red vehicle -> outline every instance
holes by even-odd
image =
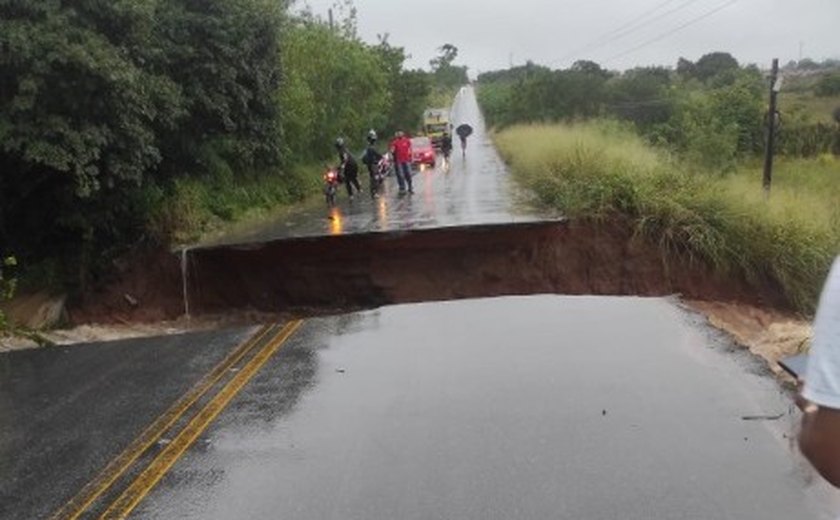
[[[415,137],[411,139],[412,157],[412,163],[416,165],[426,165],[434,167],[436,163],[436,153],[431,140],[429,137]]]

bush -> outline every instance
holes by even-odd
[[[261,213],[281,205],[290,204],[318,191],[320,187],[320,168],[300,166],[293,169],[294,174],[281,174],[275,171],[268,170],[237,176],[222,174],[197,178],[193,177],[181,177],[166,185],[150,185],[145,188],[142,195],[144,211],[149,215],[145,232],[154,239],[177,243],[189,243],[198,240],[203,234],[217,229],[225,223]]]
[[[817,83],[815,91],[818,96],[827,97],[840,95],[840,72],[823,76]]]

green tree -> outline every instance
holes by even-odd
[[[679,76],[683,78],[690,78],[695,77],[696,73],[696,67],[694,63],[686,58],[680,57],[677,64],[676,71]]]
[[[589,60],[578,60],[572,65],[571,70],[572,71],[592,76],[600,76],[606,79],[610,74],[597,63]]]
[[[514,87],[508,83],[500,82],[480,82],[477,93],[477,97],[487,124],[492,127],[504,127],[516,122],[512,116],[511,111],[511,98],[514,91]]]
[[[405,70],[404,66],[407,56],[403,48],[392,46],[388,41],[388,34],[379,36],[379,43],[375,48],[383,63],[388,77],[388,87],[391,93],[391,104],[387,124],[382,130],[388,135],[399,129],[405,129],[410,130],[418,127],[432,88],[431,77],[427,72],[420,70]]]
[[[739,69],[739,65],[737,61],[731,54],[724,52],[714,52],[703,55],[697,62],[694,67],[694,77],[704,82],[716,77],[727,75],[726,77],[730,77]]]
[[[233,165],[277,160],[278,108],[273,101],[279,76],[278,42],[283,5],[269,0],[144,0],[79,0],[71,3],[30,0],[0,0],[0,170],[0,244],[20,252],[20,258],[58,256],[76,273],[82,286],[93,262],[106,263],[111,253],[143,236],[145,218],[141,185],[164,180],[174,173],[206,171],[206,151],[216,146]]]
[[[667,69],[659,67],[649,67],[632,69],[611,80],[607,85],[610,112],[622,119],[626,119],[634,122],[641,131],[646,132],[654,125],[663,123],[669,119],[673,112],[674,99],[671,93],[671,74]]]
[[[197,160],[206,169],[215,155],[237,169],[255,165],[276,163],[280,158],[279,109],[275,96],[281,79],[280,32],[283,21],[282,5],[269,0],[166,0],[157,14],[159,31],[165,46],[164,52],[154,61],[154,67],[166,71],[182,92],[186,113],[177,126],[164,133],[163,140],[170,171],[190,170]]]
[[[129,2],[115,3],[99,13],[93,0],[82,2],[74,9],[62,8],[58,2],[30,2],[7,0],[0,4],[0,142],[4,171],[14,171],[24,193],[46,184],[62,184],[68,179],[80,197],[90,196],[103,185],[110,186],[126,181],[138,183],[145,172],[160,163],[161,155],[155,133],[156,128],[172,127],[181,113],[179,89],[171,80],[139,65],[143,55],[133,54],[151,34],[151,26],[142,20],[152,16],[148,5],[139,7]],[[129,19],[106,32],[99,30],[104,18]]]
[[[171,79],[147,66],[153,48],[155,3],[78,1],[72,9],[58,2],[7,0],[0,2],[0,171],[0,246],[18,251],[23,260],[32,255],[58,255],[67,258],[65,265],[83,265],[77,272],[86,270],[93,255],[79,252],[92,249],[94,241],[110,242],[117,228],[131,227],[136,221],[117,195],[123,190],[136,190],[148,172],[159,166],[163,158],[157,132],[174,127],[184,112],[180,89]]]
[[[438,49],[440,54],[431,60],[430,63],[433,73],[442,68],[451,67],[458,55],[458,48],[452,44],[446,43]]]
[[[448,43],[439,48],[439,55],[431,60],[430,63],[436,85],[445,89],[454,89],[469,82],[466,66],[457,66],[453,64],[458,56],[458,47]]]
[[[283,121],[284,132],[292,158],[302,160],[324,159],[332,154],[332,141],[339,136],[347,138],[352,145],[362,146],[365,133],[371,128],[381,128],[385,126],[391,105],[388,70],[380,54],[375,48],[332,31],[321,21],[299,20],[288,24],[283,52],[286,71],[279,101],[281,107],[289,107]]]

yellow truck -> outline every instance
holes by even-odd
[[[441,138],[443,137],[444,132],[450,131],[450,123],[449,110],[441,108],[431,108],[424,111],[423,122],[423,133],[431,139],[433,146],[439,147]]]

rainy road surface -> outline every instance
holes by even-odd
[[[808,483],[811,474],[790,447],[790,401],[760,363],[706,328],[701,320],[664,299],[534,296],[409,305],[250,330],[13,353],[0,357],[1,449],[4,479],[0,483],[0,518],[42,519],[77,494],[86,481],[94,491],[108,483],[96,474],[170,406],[177,409],[201,378],[251,335],[254,349],[233,365],[223,365],[220,383],[190,407],[121,474],[112,462],[113,486],[95,497],[83,518],[120,517],[159,519],[590,519],[820,519],[827,504],[821,484]],[[780,420],[743,420],[781,414]]]
[[[466,157],[462,157],[457,138],[449,167],[428,168],[414,173],[413,179],[415,195],[399,197],[394,176],[386,178],[386,194],[374,200],[369,197],[367,168],[360,164],[360,180],[364,191],[349,202],[344,186],[340,187],[337,207],[329,211],[321,199],[291,210],[261,224],[248,223],[221,236],[206,241],[202,246],[230,245],[297,238],[305,238],[366,233],[375,233],[514,223],[540,222],[559,220],[557,216],[537,213],[523,204],[509,176],[488,135],[472,88],[466,86],[458,95],[452,108],[451,120],[456,126],[467,122],[476,130],[469,139]],[[364,142],[356,143],[356,155],[360,158]],[[378,146],[384,152],[388,140],[384,136]]]

